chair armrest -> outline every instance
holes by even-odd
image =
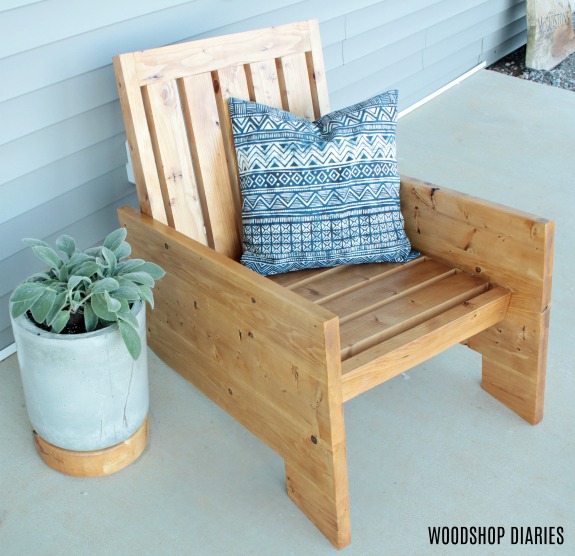
[[[407,177],[402,176],[400,194],[406,232],[414,248],[429,256],[444,261],[473,275],[478,275],[495,284],[505,287],[514,293],[511,307],[539,313],[549,305],[551,292],[554,228],[554,223],[544,218],[452,190]]]
[[[299,319],[304,318],[323,323],[337,317],[333,313],[277,284],[271,280],[252,271],[236,261],[169,227],[132,207],[127,206],[119,208],[118,213],[121,225],[127,227],[130,234],[130,243],[136,243],[146,250],[149,258],[167,266],[166,271],[171,270],[178,273],[182,279],[196,277],[200,267],[203,273],[209,272],[213,281],[214,294],[231,296],[237,299],[244,298],[253,303],[256,295],[271,305],[270,309],[281,309],[281,318],[288,319],[295,316]],[[171,259],[175,258],[179,261],[175,267]],[[174,249],[178,255],[174,257]],[[298,325],[296,321],[290,324]]]

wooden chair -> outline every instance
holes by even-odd
[[[461,341],[483,355],[482,387],[533,425],[542,419],[550,297],[554,225],[548,220],[407,177],[401,180],[401,201],[408,237],[424,257],[405,264],[373,264],[304,271],[265,278],[238,264],[241,251],[240,193],[226,98],[232,96],[260,101],[314,120],[330,110],[317,21],[292,24],[116,56],[114,63],[142,212],[127,207],[119,210],[120,223],[127,228],[135,256],[159,263],[168,272],[156,290],[156,308],[148,315],[149,345],[165,361],[285,459],[288,495],[338,549],[350,543],[350,528],[343,403]]]

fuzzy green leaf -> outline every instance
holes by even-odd
[[[97,293],[110,292],[119,288],[119,282],[113,278],[108,277],[93,283],[90,289],[91,293]]]
[[[94,258],[100,255],[101,253],[101,246],[96,246],[87,249],[83,252],[87,255]]]
[[[145,262],[138,270],[140,272],[145,272],[151,276],[155,281],[161,278],[165,275],[165,271],[161,267],[154,263],[149,262]]]
[[[67,235],[62,235],[55,242],[56,246],[60,251],[64,253],[70,258],[72,257],[76,250],[76,244],[74,239]]]
[[[51,268],[58,269],[62,266],[63,262],[54,250],[50,246],[37,245],[32,248],[37,257],[50,266]]]
[[[57,276],[59,281],[65,283],[66,283],[69,277],[69,270],[67,265],[63,264],[60,269],[55,269],[54,271]]]
[[[74,274],[80,276],[84,276],[89,277],[95,274],[100,270],[100,266],[94,261],[86,261],[77,266],[74,270]]]
[[[56,333],[60,333],[64,329],[68,322],[70,318],[70,311],[60,311],[57,315],[52,324],[52,331]]]
[[[109,311],[107,303],[105,297],[103,293],[99,293],[92,296],[91,301],[91,306],[95,314],[101,319],[105,321],[112,322],[117,320],[116,314]]]
[[[128,309],[128,311],[124,312],[118,312],[117,317],[118,315],[118,320],[121,320],[127,323],[131,326],[137,330],[139,328],[139,324],[137,319],[135,315]]]
[[[30,247],[32,247],[41,246],[50,248],[49,244],[41,240],[36,239],[32,238],[25,238],[21,241]]]
[[[10,300],[12,304],[11,309],[11,316],[15,319],[30,309],[39,298],[43,295],[47,288],[45,284],[37,282],[25,282],[17,287],[12,294]]]
[[[42,296],[33,304],[30,310],[34,319],[38,323],[44,322],[53,306],[56,298],[57,293],[49,289],[46,289]]]
[[[67,302],[67,291],[65,291],[57,294],[53,305],[46,318],[46,323],[48,326],[52,326],[53,322],[61,311],[63,310]]]
[[[46,285],[40,282],[24,282],[15,289],[11,297],[10,301],[14,303],[18,302],[29,301],[33,303],[41,296],[46,289]]]
[[[113,273],[115,269],[117,264],[117,260],[116,256],[113,251],[103,246],[102,251],[102,255],[107,263],[110,270]]]
[[[144,264],[145,264],[145,261],[141,259],[131,259],[122,262],[118,264],[117,271],[119,273],[123,273],[132,272],[136,270]]]
[[[104,291],[104,297],[106,301],[108,311],[113,312],[111,313],[116,313],[120,310],[121,306],[121,302],[118,300],[111,297],[108,291]]]
[[[27,281],[32,282],[36,281],[45,283],[53,279],[53,276],[45,272],[38,272],[40,273],[35,273],[30,276]]]
[[[136,329],[125,321],[120,319],[118,322],[120,332],[124,342],[130,354],[134,360],[137,360],[140,355],[141,351],[141,343],[139,335]]]
[[[78,253],[74,253],[69,262],[70,267],[73,268],[72,267],[80,264],[86,261],[94,261],[94,257],[82,252],[76,252]]]
[[[132,272],[124,274],[123,275],[124,278],[132,281],[138,284],[143,284],[153,288],[154,284],[154,280],[147,272],[143,272],[137,271],[139,272]]]
[[[111,250],[111,251],[115,251],[122,243],[126,239],[127,232],[125,228],[119,228],[108,235],[104,241],[103,246]]]
[[[131,253],[131,247],[128,243],[124,241],[120,245],[115,251],[114,249],[114,253],[118,260],[124,259],[124,258],[128,257]]]
[[[31,306],[29,301],[22,301],[20,302],[15,302],[11,304],[11,314],[14,319],[18,318],[20,316],[25,313],[29,310]]]
[[[116,275],[115,278],[118,282],[120,287],[136,287],[135,283],[129,280],[124,279],[121,275]]]
[[[113,292],[113,297],[130,301],[135,301],[140,299],[140,290],[135,286],[121,286]]]
[[[147,301],[152,309],[154,308],[154,300],[152,291],[148,286],[142,285],[138,286],[140,293],[141,298],[143,301]]]
[[[86,285],[90,285],[91,283],[91,279],[85,276],[80,276],[74,275],[69,278],[67,282],[67,286],[68,290],[72,290],[78,286],[82,282],[86,284]]]
[[[98,316],[94,312],[90,303],[88,301],[84,306],[84,321],[87,333],[88,332],[94,331],[98,323]]]

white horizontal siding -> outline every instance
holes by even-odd
[[[99,0],[95,2],[70,2],[70,0],[51,0],[40,5],[30,6],[26,9],[15,10],[3,15],[4,30],[2,43],[0,47],[0,57],[5,57],[73,37],[105,27],[179,5],[189,3],[189,0],[156,0],[152,2],[143,0]]]
[[[124,148],[126,134],[122,132],[90,147],[76,152],[39,169],[25,174],[12,181],[0,185],[0,224],[34,209],[34,208],[61,196],[84,184],[123,166],[126,160],[126,156]]]
[[[23,247],[21,238],[25,237],[42,238],[49,236],[54,230],[58,230],[61,225],[61,213],[66,214],[78,221],[84,219],[94,212],[104,208],[112,201],[122,199],[134,192],[133,187],[126,179],[125,167],[120,166],[109,172],[90,181],[86,182],[67,193],[49,200],[18,216],[0,224],[0,237],[5,238],[0,244],[0,259],[5,259],[21,251]]]
[[[9,11],[10,10],[23,7],[27,5],[48,1],[46,0],[3,0],[0,4],[0,13]]]
[[[31,172],[116,135],[124,130],[120,106],[118,101],[113,102],[85,112],[73,118],[68,119],[17,139],[0,146],[0,158],[4,161],[0,168],[0,184],[13,180],[22,175],[23,171]]]
[[[446,83],[447,76],[457,77],[483,61],[491,62],[503,56],[518,46],[521,39],[525,42],[525,3],[521,0],[470,0],[463,2],[456,0],[409,0],[405,2],[381,2],[361,10],[355,10],[344,16],[345,39],[328,47],[327,67],[332,107],[339,108],[357,100],[357,91],[362,91],[365,95],[377,93],[394,86],[400,90],[400,108],[405,108],[423,98]]]
[[[18,282],[42,266],[21,242],[21,237],[32,236],[51,242],[63,232],[73,236],[85,247],[98,242],[117,225],[115,209],[123,204],[137,205],[135,190],[127,181],[125,170],[124,131],[111,61],[114,54],[311,18],[319,18],[333,109],[392,87],[398,87],[403,108],[444,85],[482,60],[493,61],[525,42],[525,7],[521,0],[353,0],[148,0],[103,0],[85,3],[72,0],[3,0],[0,4],[0,74],[3,78],[0,94],[0,304],[0,350],[12,341],[7,310],[10,292]]]
[[[19,95],[0,104],[0,120],[3,124],[0,128],[0,145],[45,128],[117,100],[115,77],[112,66],[108,65],[99,69],[87,72],[31,92]]]

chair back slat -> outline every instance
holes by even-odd
[[[214,90],[214,84],[211,73],[204,73],[182,79],[185,93],[184,106],[188,121],[187,127],[198,183],[204,202],[205,224],[210,243],[217,251],[230,254],[235,257],[241,255],[241,246],[239,230],[237,226],[236,215],[241,208],[236,204],[239,200],[232,190],[235,186],[230,179],[227,162],[227,155],[223,140],[227,139],[222,132],[220,121],[221,117],[218,108],[218,99]]]
[[[305,21],[293,24],[174,45],[116,56],[114,62],[141,210],[158,220],[236,260],[241,257],[241,198],[235,153],[227,103],[229,96],[257,101],[284,109],[311,120],[329,111],[329,107],[318,25],[316,21]]]
[[[249,66],[254,96],[254,101],[281,109],[285,107],[282,99],[282,94],[279,82],[277,68],[275,59],[260,61]]]
[[[322,47],[320,35],[319,24],[317,20],[311,20],[307,22],[309,26],[310,50],[305,52],[308,59],[309,80],[312,85],[312,96],[314,100],[314,105],[317,106],[316,117],[317,118],[330,112],[330,107],[328,89],[326,78],[326,72],[324,64]]]
[[[281,57],[281,65],[287,100],[287,109],[291,112],[299,116],[311,121],[317,118],[315,112],[310,83],[306,54],[304,53],[298,53],[287,56]]]
[[[239,66],[232,66],[227,68],[223,68],[217,71],[221,92],[224,98],[234,97],[244,99],[250,99],[250,94],[244,65]]]
[[[156,162],[143,99],[143,95],[138,82],[136,68],[133,53],[114,57],[114,66],[125,125],[141,211],[164,224],[168,224],[161,187],[157,171]]]
[[[193,167],[179,91],[177,81],[162,81],[143,87],[144,103],[147,109],[147,113],[159,176],[162,189],[168,224],[183,233],[204,244],[208,244],[204,225],[203,212],[195,174]]]
[[[215,91],[219,89],[221,113],[221,129],[224,139],[224,147],[226,152],[228,172],[234,196],[236,211],[235,218],[239,233],[240,239],[242,235],[241,204],[241,194],[240,189],[236,155],[233,140],[233,136],[228,106],[226,100],[230,97],[234,97],[246,100],[253,99],[253,89],[251,94],[244,66],[240,65],[221,69],[214,73],[216,82]]]

